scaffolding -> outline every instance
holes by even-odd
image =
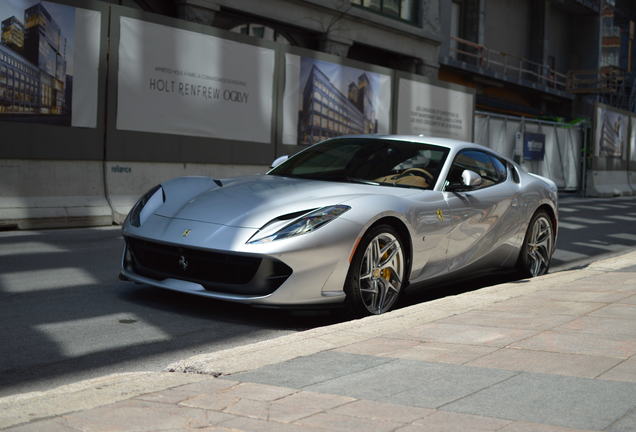
[[[636,112],[636,73],[631,72],[629,73],[617,68],[604,68],[599,70],[590,70],[570,71],[568,74],[568,91],[574,94],[589,95],[597,95],[600,102],[621,109]]]
[[[478,67],[488,74],[496,76],[500,76],[513,81],[524,81],[563,91],[568,91],[568,76],[557,71],[548,65],[532,61],[528,59],[490,48],[481,44],[457,37],[451,37],[451,45],[449,49],[450,57],[456,60]]]

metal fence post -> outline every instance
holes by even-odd
[[[588,127],[582,127],[583,136],[582,147],[582,155],[583,159],[582,164],[581,180],[582,190],[582,196],[585,197],[587,196],[587,156],[588,134]]]

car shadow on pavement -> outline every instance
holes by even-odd
[[[519,280],[518,275],[514,272],[503,272],[492,273],[485,276],[455,280],[440,283],[436,283],[428,287],[426,283],[415,284],[408,287],[407,288],[396,305],[397,308],[405,307],[420,303],[434,300],[449,296],[453,296],[491,286],[505,283],[516,282],[520,283],[527,282],[527,280]]]
[[[128,290],[119,294],[123,300],[160,311],[175,313],[182,315],[186,315],[190,318],[204,320],[220,320],[224,322],[243,325],[256,325],[263,328],[296,331],[301,331],[316,327],[338,323],[339,319],[331,312],[338,307],[277,308],[260,307],[207,298],[176,292],[141,284],[121,282]]]

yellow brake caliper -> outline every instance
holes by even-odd
[[[390,281],[392,273],[391,270],[392,269],[386,268],[382,270],[381,271],[381,277],[388,281]],[[389,252],[388,251],[382,256],[382,260],[386,260],[386,259],[388,256]]]

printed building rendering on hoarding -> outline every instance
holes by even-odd
[[[24,10],[24,23],[15,16],[6,17],[2,22],[2,36],[0,42],[0,115],[14,115],[15,119],[41,121],[42,117],[36,115],[56,115],[61,118],[55,122],[64,124],[70,121],[70,90],[69,85],[73,79],[67,75],[67,42],[58,24],[44,4],[38,3]]]
[[[301,109],[299,113],[299,143],[309,145],[331,137],[347,134],[355,134],[378,133],[378,124],[373,103],[373,94],[368,75],[364,72],[360,74],[356,82],[351,82],[348,87],[348,95],[343,94],[320,68],[314,64],[308,77],[302,94]]]
[[[0,114],[11,113],[34,113],[38,111],[40,107],[40,70],[25,58],[0,43]]]
[[[628,138],[627,133],[629,120],[629,116],[608,107],[603,107],[599,106],[597,109],[597,125],[599,125],[600,132],[596,132],[598,136],[597,141],[596,156],[622,157],[627,145]]]

